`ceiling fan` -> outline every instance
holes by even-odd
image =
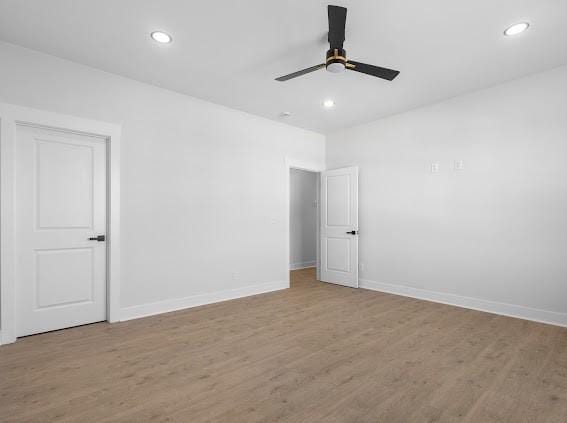
[[[345,30],[347,9],[343,7],[330,5],[328,7],[328,16],[329,26],[328,39],[330,47],[326,54],[326,59],[325,63],[314,66],[283,76],[276,78],[277,81],[285,81],[319,70],[325,68],[330,72],[337,73],[341,72],[345,69],[366,74],[391,81],[399,75],[399,71],[367,64],[346,59],[346,52],[343,48],[345,37]]]

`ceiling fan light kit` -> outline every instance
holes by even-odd
[[[343,46],[345,39],[345,30],[347,9],[343,7],[338,6],[328,5],[328,12],[329,29],[328,38],[330,48],[326,54],[326,59],[325,63],[308,68],[283,76],[276,78],[277,81],[283,82],[324,68],[328,71],[334,73],[340,73],[346,69],[366,74],[391,81],[398,76],[399,71],[348,60]]]
[[[343,49],[339,49],[335,48],[335,49],[327,51],[326,58],[326,70],[333,73],[337,73],[341,72],[348,66],[354,66],[347,63],[346,56],[346,51]]]

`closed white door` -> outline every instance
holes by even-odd
[[[106,320],[106,242],[88,239],[106,234],[106,141],[96,137],[22,125],[16,125],[16,231],[16,325],[17,337]]]
[[[321,270],[320,277],[322,281],[353,287],[358,287],[358,166],[321,172]]]

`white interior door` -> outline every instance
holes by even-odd
[[[322,281],[353,287],[358,287],[358,167],[350,167],[321,172],[321,270],[320,277]]]
[[[21,336],[106,320],[106,242],[88,239],[101,235],[106,235],[106,141],[99,138],[17,124],[16,143],[15,237],[16,249],[15,279],[16,283],[16,335]]]

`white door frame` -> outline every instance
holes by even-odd
[[[285,165],[286,197],[285,202],[286,206],[285,211],[286,241],[286,271],[288,288],[290,285],[290,214],[290,173],[291,169],[296,169],[319,173],[327,169],[326,168],[325,164],[297,159],[290,157],[285,157]],[[317,239],[316,244],[317,247],[316,256],[317,263],[316,268],[316,277],[319,278],[320,270],[320,239],[319,232],[320,228],[318,223],[316,235]],[[319,223],[320,215],[318,207],[317,219]],[[319,192],[319,185],[320,181],[318,179],[317,188],[317,192]]]
[[[15,278],[15,199],[15,153],[16,129],[18,125],[23,125],[75,133],[103,138],[107,143],[107,319],[110,323],[120,321],[120,141],[121,129],[120,125],[86,119],[8,104],[0,103],[0,345],[16,342],[16,301]]]

